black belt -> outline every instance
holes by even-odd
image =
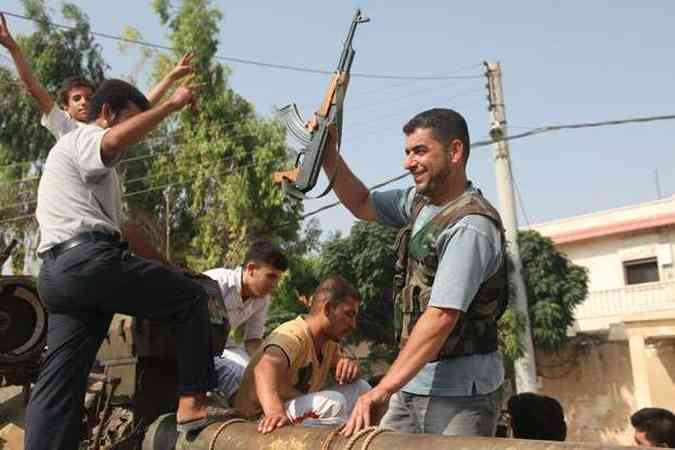
[[[90,231],[78,234],[75,236],[52,247],[41,254],[40,257],[50,256],[50,257],[55,258],[73,248],[85,243],[101,241],[112,242],[117,242],[121,239],[119,233],[109,233],[97,231]]]

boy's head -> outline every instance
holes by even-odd
[[[265,240],[258,240],[251,245],[245,257],[242,269],[242,295],[245,297],[262,297],[270,294],[277,286],[283,272],[287,270],[288,266],[288,260],[282,251],[276,246],[270,242]]]
[[[114,79],[110,79],[103,82],[95,92],[88,103],[87,109],[88,111],[87,123],[96,121],[104,128],[112,127],[141,112],[148,110],[150,107],[148,100],[139,90],[130,84],[122,80]]]
[[[567,432],[567,428],[562,407],[558,401],[550,397],[527,392],[512,396],[508,402],[508,410],[511,420],[511,427],[514,438],[556,441],[565,441]]]
[[[339,275],[331,275],[323,280],[312,296],[310,316],[320,320],[322,332],[327,338],[337,342],[344,338],[356,328],[356,319],[359,311],[360,299],[358,291],[347,281]]]
[[[94,92],[94,85],[84,78],[79,76],[74,76],[65,79],[58,91],[57,96],[59,107],[68,113],[74,119],[81,122],[87,122],[88,118],[88,103]]]
[[[634,441],[637,446],[654,447],[675,448],[675,415],[670,411],[660,408],[643,408],[634,413],[631,417],[631,423],[635,430],[634,435]]]

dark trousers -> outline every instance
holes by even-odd
[[[201,287],[182,274],[159,264],[130,254],[124,241],[115,243],[98,241],[79,245],[57,257],[45,256],[39,278],[39,293],[49,312],[46,354],[26,412],[26,432],[25,449],[30,450],[77,450],[82,433],[83,404],[88,376],[100,345],[105,337],[114,312],[176,324],[178,395],[204,392],[215,387],[216,379],[212,358],[207,296]]]

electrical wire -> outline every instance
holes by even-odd
[[[195,177],[191,177],[181,182],[175,182],[157,186],[153,186],[149,188],[124,194],[121,198],[125,198],[146,193],[163,189],[173,186],[183,185],[193,180]],[[5,223],[22,220],[29,218],[34,217],[34,213],[0,220],[0,224]],[[246,168],[252,167],[258,165],[255,163],[248,163],[237,167],[222,174],[223,175],[228,175],[239,171]],[[20,204],[32,204],[37,203],[37,200],[29,202],[23,202]],[[0,208],[1,209],[5,209],[6,207]]]
[[[332,70],[315,69],[284,64],[278,64],[248,59],[217,55],[213,58],[226,62],[243,64],[275,69],[317,74],[334,74]],[[409,75],[395,75],[379,74],[359,73],[351,72],[350,77],[354,78],[404,80],[438,80],[461,79],[472,79],[482,78],[482,75]],[[122,36],[93,31],[89,31],[90,34],[96,36],[107,39],[134,44],[150,48],[168,51],[176,51],[172,47],[134,39],[129,39]],[[41,23],[41,21],[22,15],[6,11],[1,11],[8,16],[37,23]],[[49,21],[46,23],[55,27],[70,30],[76,29],[75,27],[69,26]]]
[[[486,140],[475,142],[471,147],[481,147],[488,146],[501,141],[508,141],[520,139],[538,134],[546,133],[556,131],[618,125],[633,123],[644,123],[649,122],[675,119],[675,115],[666,115],[662,116],[654,116],[596,122],[550,126],[544,126],[522,133],[495,140]],[[341,202],[335,202],[324,206],[302,216],[301,219],[305,219],[321,212],[339,205]],[[405,173],[386,180],[373,186],[369,190],[376,189],[392,183],[401,179],[409,174]]]
[[[643,123],[675,119],[675,115],[664,115],[660,116],[652,116],[594,122],[560,125],[538,127],[529,131],[495,140],[484,140],[473,143],[472,147],[476,148],[490,145],[502,141],[509,141],[521,139],[535,135],[557,131],[620,125],[634,123]],[[371,188],[372,190],[400,180],[409,174],[405,173],[379,183]],[[333,207],[339,205],[339,201],[332,204],[324,206],[301,217],[303,219]],[[0,221],[1,224],[6,221]]]
[[[518,200],[518,205],[520,206],[521,212],[525,221],[527,226],[530,227],[530,221],[525,209],[525,207],[521,193],[517,183],[517,178],[515,175],[515,171],[513,168],[513,164],[512,162],[511,167],[513,174],[512,179],[514,187]]]

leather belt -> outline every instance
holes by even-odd
[[[49,256],[55,258],[69,250],[74,248],[82,244],[87,243],[100,241],[113,242],[120,242],[120,237],[119,233],[109,233],[98,231],[89,231],[78,234],[73,237],[54,246],[39,255],[42,258]]]

